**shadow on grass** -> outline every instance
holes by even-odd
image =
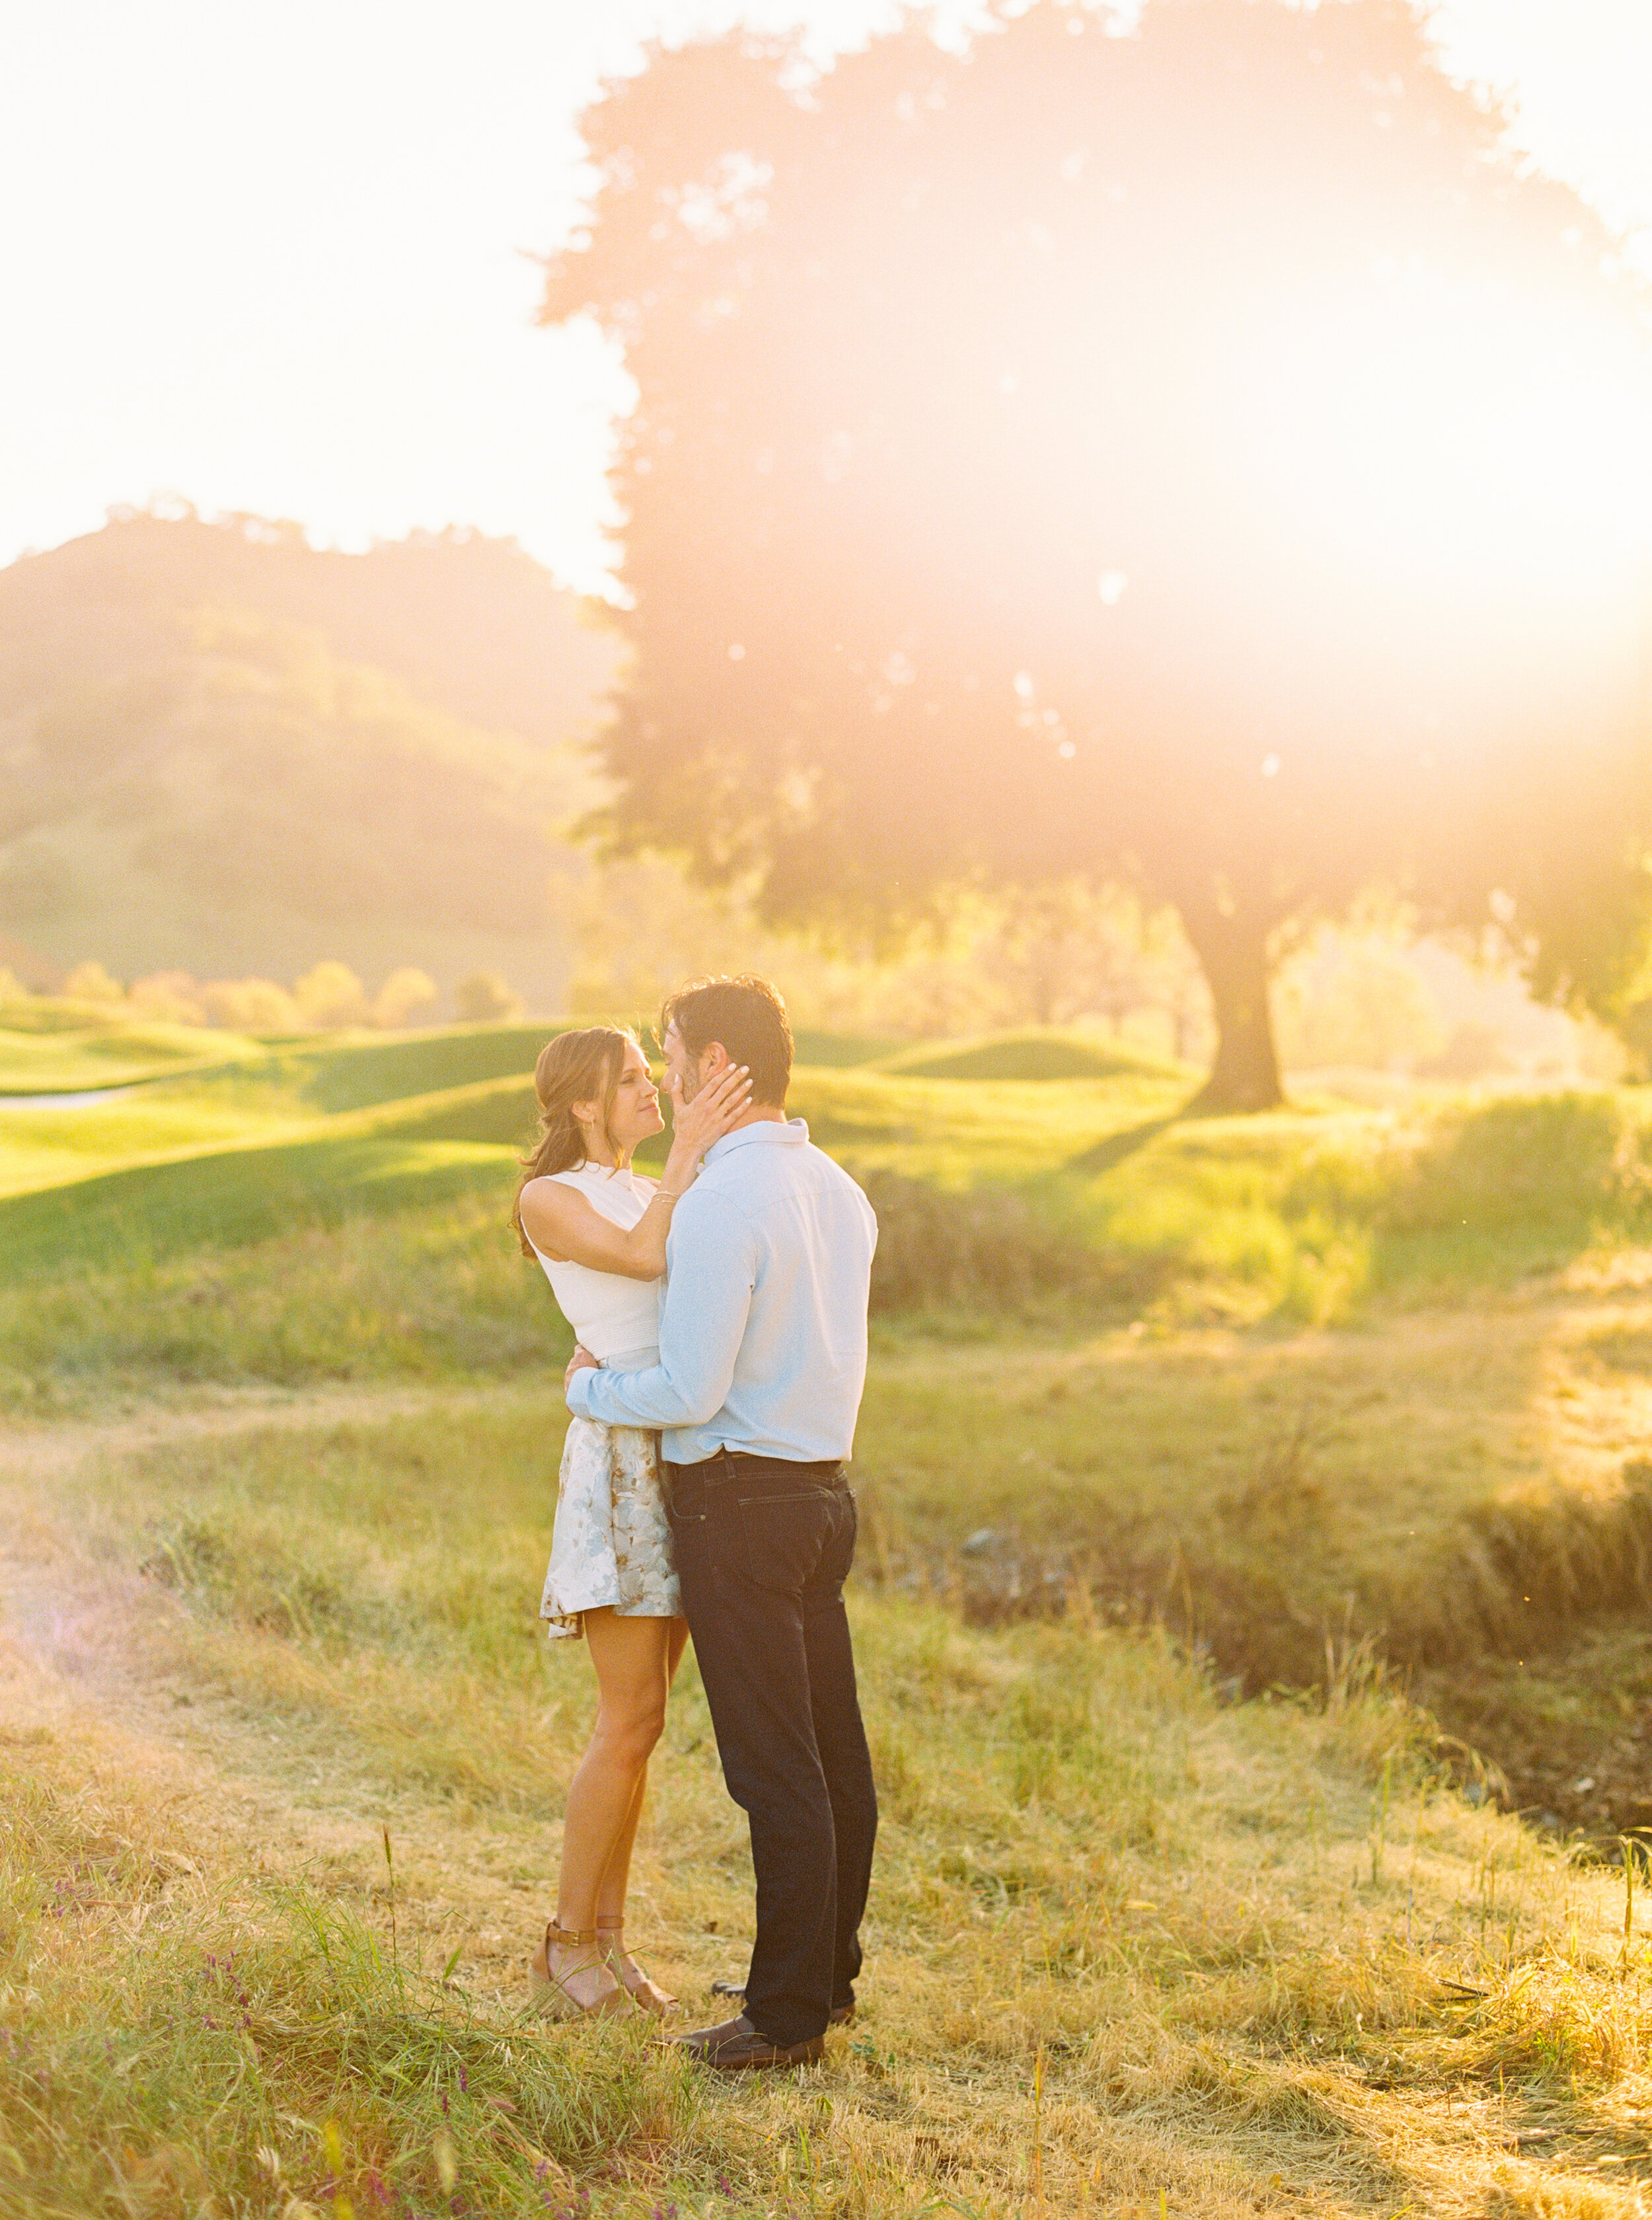
[[[1077,1174],[1099,1174],[1110,1170],[1142,1149],[1177,1121],[1181,1113],[1157,1118],[1106,1137],[1068,1160],[1062,1169]]]
[[[519,1078],[529,1088],[537,1056],[546,1041],[566,1026],[566,1020],[450,1030],[388,1040],[358,1040],[308,1047],[283,1059],[293,1076],[302,1076],[302,1099],[324,1113],[337,1114],[492,1081]]]

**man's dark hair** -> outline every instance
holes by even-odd
[[[749,1068],[753,1103],[776,1107],[784,1107],[795,1048],[783,1001],[776,988],[760,977],[747,976],[697,982],[676,991],[664,1001],[660,1019],[661,1039],[674,1025],[690,1055],[696,1058],[713,1043],[721,1043],[731,1062]]]

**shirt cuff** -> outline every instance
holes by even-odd
[[[576,1415],[588,1418],[591,1415],[589,1406],[589,1389],[588,1383],[597,1377],[596,1369],[587,1366],[572,1375],[566,1385],[565,1400],[570,1411]]]

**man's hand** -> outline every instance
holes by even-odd
[[[576,1373],[587,1369],[600,1369],[600,1362],[584,1345],[577,1344],[564,1373],[564,1395]]]

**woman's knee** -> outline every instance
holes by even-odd
[[[617,1706],[604,1702],[597,1721],[596,1736],[620,1762],[639,1766],[646,1762],[659,1741],[664,1724],[664,1705],[645,1701]]]

